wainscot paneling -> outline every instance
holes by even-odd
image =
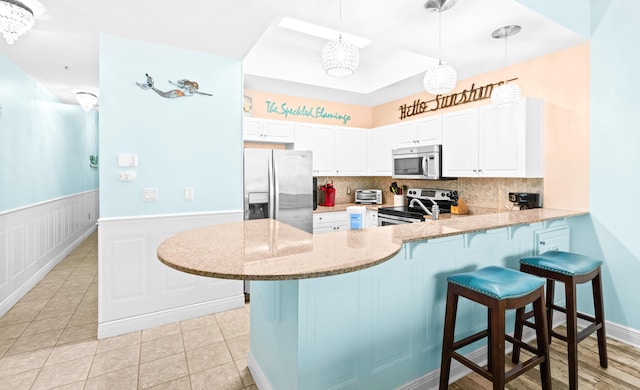
[[[0,317],[4,314],[56,265],[95,229],[98,212],[98,190],[92,190],[5,212],[0,214]]]
[[[166,239],[182,231],[205,226],[242,220],[242,210],[211,213],[100,219],[99,224],[99,310],[98,338],[104,338],[244,306],[243,281],[202,277],[174,270],[160,262],[157,257],[157,247]]]

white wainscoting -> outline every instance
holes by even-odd
[[[243,220],[242,209],[213,213],[102,219],[99,220],[99,295],[98,338],[104,338],[244,306],[243,282],[239,280],[216,279],[188,274],[173,269],[161,263],[157,257],[156,248],[166,239],[182,231],[198,227]]]
[[[95,231],[99,205],[99,190],[92,190],[1,213],[0,218],[0,316],[2,316],[32,288],[56,265],[92,232]]]

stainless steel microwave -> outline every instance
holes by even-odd
[[[441,145],[429,145],[394,149],[392,152],[392,177],[403,179],[418,179],[437,180],[442,178],[441,168],[442,164],[441,155]]]

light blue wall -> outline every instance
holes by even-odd
[[[591,37],[590,44],[590,99],[591,109],[590,126],[590,216],[571,220],[573,250],[603,259],[605,263],[603,270],[605,298],[605,314],[608,320],[635,329],[640,329],[640,316],[637,299],[640,270],[640,240],[638,224],[640,220],[640,209],[636,204],[636,195],[640,190],[640,110],[640,98],[637,92],[640,88],[637,66],[640,61],[640,51],[637,44],[640,40],[640,31],[637,27],[640,20],[640,3],[636,0],[592,0],[590,4]],[[562,20],[562,9],[555,0],[545,0],[534,6],[554,20]],[[591,307],[589,289],[581,289],[580,299],[583,307]],[[576,13],[581,16],[584,10],[576,9]]]
[[[591,128],[590,205],[594,235],[581,241],[589,249],[597,242],[606,262],[607,278],[605,286],[607,297],[605,304],[607,319],[640,330],[640,314],[637,297],[640,274],[640,238],[638,224],[640,220],[640,209],[635,205],[634,198],[640,190],[640,106],[638,68],[640,58],[638,21],[640,23],[640,3],[636,0],[593,0],[593,29],[591,41]],[[621,189],[620,195],[612,195],[612,189]]]
[[[89,167],[89,154],[97,154],[98,124],[98,114],[93,110],[87,114],[77,105],[64,104],[41,85],[0,54],[0,213],[6,211],[61,197],[98,188],[98,170]]]
[[[586,37],[590,37],[591,16],[590,9],[590,0],[516,0],[520,3],[535,11],[580,34]]]
[[[100,39],[100,85],[101,95],[100,142],[101,166],[100,179],[101,201],[101,218],[242,209],[242,137],[241,130],[242,72],[241,61],[175,48],[104,35]],[[152,91],[139,88],[136,84],[146,82],[145,72],[153,77],[157,88],[164,91],[177,88],[168,82],[186,79],[199,82],[200,91],[214,94],[210,96],[197,95],[171,99],[162,97]],[[120,153],[138,154],[138,166],[134,168],[118,168],[116,156]],[[144,202],[142,196],[144,188],[158,188],[159,198],[157,202]],[[118,172],[126,170],[136,171],[137,180],[129,182],[118,181]],[[184,187],[194,187],[196,197],[191,201],[184,199]]]

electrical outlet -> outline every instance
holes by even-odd
[[[184,187],[184,199],[187,200],[193,200],[194,198],[194,188],[192,187]]]

